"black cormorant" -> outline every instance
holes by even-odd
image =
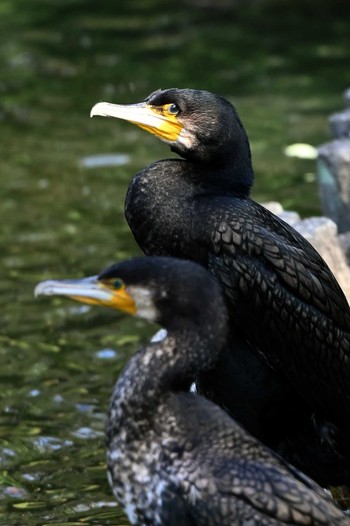
[[[320,487],[258,442],[220,408],[205,398],[189,392],[190,383],[215,362],[227,336],[227,313],[221,290],[205,269],[195,263],[167,258],[148,257],[131,260],[113,265],[97,276],[81,280],[43,282],[36,287],[36,295],[65,295],[83,302],[104,305],[134,314],[160,324],[167,329],[167,337],[160,342],[149,344],[134,355],[121,373],[113,392],[107,425],[107,456],[109,480],[115,496],[126,512],[131,523],[140,526],[221,526],[308,525],[330,526],[350,524],[350,519],[343,514]]]
[[[144,102],[130,105],[96,104],[90,114],[121,118],[133,122],[162,139],[184,159],[167,159],[158,161],[136,173],[127,191],[125,214],[135,238],[145,254],[172,256],[196,261],[208,269],[224,290],[230,315],[230,334],[219,361],[213,370],[200,376],[198,385],[201,392],[223,407],[256,436],[323,485],[350,484],[350,312],[347,300],[327,265],[311,245],[289,225],[249,198],[253,177],[249,142],[244,128],[234,107],[222,97],[208,92],[189,89],[168,89],[155,91]]]

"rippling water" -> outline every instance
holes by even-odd
[[[147,163],[169,154],[167,147],[132,125],[105,119],[88,119],[91,106],[100,99],[123,103],[137,101],[158,87],[181,86],[201,87],[222,93],[235,101],[250,135],[257,178],[255,196],[258,200],[275,199],[305,215],[319,212],[313,161],[290,159],[282,153],[288,144],[300,142],[316,145],[327,140],[327,115],[342,107],[341,92],[350,85],[349,53],[348,2],[284,2],[281,8],[262,2],[253,7],[225,7],[206,9],[199,3],[167,3],[156,0],[90,2],[86,1],[2,0],[0,7],[0,123],[1,241],[0,428],[0,523],[7,526],[128,524],[111,495],[105,475],[104,421],[112,386],[126,358],[154,332],[155,328],[101,309],[83,308],[61,299],[33,299],[33,288],[38,281],[51,277],[73,277],[94,274],[115,260],[139,253],[123,217],[124,196],[130,176]]]

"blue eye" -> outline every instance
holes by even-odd
[[[168,112],[175,115],[180,111],[178,106],[174,103],[173,103],[168,106]]]
[[[117,280],[113,281],[113,287],[117,290],[118,290],[124,287],[124,282],[120,279],[115,279]]]

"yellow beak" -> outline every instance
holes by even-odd
[[[35,296],[65,296],[83,303],[95,305],[99,305],[109,307],[130,314],[136,314],[136,306],[133,298],[128,293],[125,288],[126,287],[116,290],[107,284],[99,280],[97,276],[92,276],[87,278],[74,280],[51,280],[40,282],[36,287],[34,292]]]
[[[183,126],[178,120],[176,115],[168,112],[166,106],[162,107],[153,106],[146,103],[140,103],[128,105],[119,105],[106,102],[100,102],[93,106],[90,113],[90,117],[97,116],[112,117],[126,120],[135,124],[163,140],[167,142],[176,142]]]

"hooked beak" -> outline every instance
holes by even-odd
[[[133,298],[128,293],[125,288],[116,290],[107,282],[98,279],[98,276],[92,276],[87,278],[68,280],[49,280],[41,282],[35,287],[34,294],[36,297],[41,296],[65,296],[83,303],[104,306],[112,308],[131,314],[136,314],[136,306]]]
[[[99,102],[91,108],[90,117],[97,116],[112,117],[126,120],[135,124],[149,132],[155,135],[159,138],[167,142],[176,142],[183,127],[183,125],[178,121],[177,116],[168,112],[165,107],[152,106],[144,102],[135,104],[125,105],[119,105],[106,102]]]

